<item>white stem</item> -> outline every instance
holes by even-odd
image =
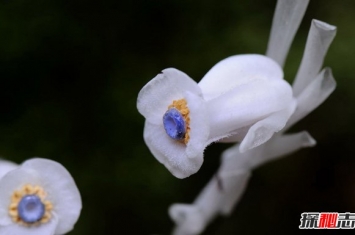
[[[275,13],[273,19],[270,37],[266,54],[269,57],[273,59],[277,62],[283,67],[285,60],[289,50],[291,44],[305,12],[309,2],[309,0],[278,0],[276,7]]]
[[[238,144],[224,151],[222,155],[222,163],[215,176],[211,179],[192,204],[173,204],[169,209],[169,214],[176,224],[173,235],[195,235],[200,234],[213,219],[219,215],[229,215],[235,206],[239,201],[245,190],[251,174],[252,169],[266,162],[277,158],[295,151],[303,147],[314,146],[315,140],[306,132],[289,135],[276,135],[269,141],[265,144],[243,153],[240,152]]]
[[[201,233],[205,228],[208,222],[208,221],[204,216],[201,211],[196,205],[192,204],[191,205],[187,204],[173,204],[169,209],[169,214],[172,219],[176,224],[176,226],[173,231],[172,235],[196,235]]]
[[[218,215],[226,215],[230,214],[232,210],[241,197],[245,189],[251,172],[243,170],[225,171],[222,166],[218,171],[218,172],[209,182],[201,192],[192,205],[184,204],[174,204],[170,207],[169,212],[170,216],[176,224],[173,234],[176,235],[196,235],[201,233],[209,223],[211,221]]]
[[[316,20],[312,20],[311,28],[309,32],[305,49],[301,64],[300,66],[293,84],[293,88],[294,94],[297,97],[310,82],[316,77],[320,70],[322,66],[325,56],[330,45],[336,34],[336,27],[320,21]]]

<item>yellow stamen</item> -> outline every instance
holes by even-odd
[[[185,136],[183,140],[184,143],[187,144],[190,138],[190,115],[189,117],[190,112],[187,105],[187,101],[185,99],[181,99],[179,100],[174,100],[172,104],[168,106],[168,109],[172,108],[176,108],[182,115],[185,121],[186,129]]]

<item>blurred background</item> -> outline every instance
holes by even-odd
[[[197,81],[217,62],[230,55],[248,53],[265,53],[276,0],[204,0],[188,1],[174,0],[92,1],[2,0],[0,4],[0,75],[1,81],[0,104],[0,156],[19,163],[34,156],[49,158],[62,163],[74,177],[82,195],[83,207],[81,217],[70,235],[97,234],[169,234],[173,225],[167,214],[168,206],[175,202],[190,203],[209,180],[219,165],[219,156],[222,150],[230,146],[226,144],[215,144],[208,147],[205,153],[205,162],[198,173],[184,180],[175,179],[150,153],[143,140],[144,118],[137,112],[136,105],[137,94],[144,85],[164,68],[175,67],[185,72]],[[337,89],[324,104],[294,127],[291,132],[308,130],[318,142],[316,147],[302,150],[285,158],[269,163],[255,170],[243,197],[230,218],[217,218],[203,234],[298,234],[308,232],[298,230],[301,212],[355,212],[355,152],[354,147],[355,121],[355,77],[354,72],[355,50],[355,20],[353,16],[355,9],[355,1],[349,0],[312,0],[290,51],[285,68],[285,78],[289,81],[293,80],[302,56],[308,31],[313,17],[338,26],[338,33],[329,51],[324,64],[331,67],[338,84]],[[311,231],[329,234],[341,231]]]

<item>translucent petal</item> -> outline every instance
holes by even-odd
[[[209,100],[219,96],[238,86],[252,82],[255,80],[278,80],[283,79],[283,72],[279,65],[269,58],[263,55],[250,54],[246,55],[242,55],[232,56],[225,59],[216,64],[203,78],[198,85],[201,87],[205,100]]]
[[[204,150],[207,144],[208,139],[209,135],[209,120],[206,114],[207,112],[206,102],[202,99],[194,94],[186,91],[185,95],[190,113],[190,139],[187,145],[186,149],[186,153],[189,158],[193,158],[200,155]]]
[[[0,159],[0,179],[7,173],[12,170],[16,169],[18,166],[18,165],[12,162]]]
[[[81,210],[82,206],[81,197],[78,189],[72,177],[68,171],[60,164],[51,160],[45,159],[35,158],[24,162],[22,165],[22,169],[35,170],[41,178],[41,186],[44,188],[48,195],[47,197],[49,201],[51,201],[54,206],[54,211],[59,218],[59,222],[56,229],[55,234],[64,234],[72,230],[79,217]]]
[[[51,220],[48,223],[42,224],[38,226],[30,227],[23,226],[16,224],[12,224],[7,226],[1,227],[0,225],[0,234],[3,235],[52,235],[56,234],[57,235],[62,235],[60,234],[55,233],[55,229],[58,223],[58,220],[56,216],[53,216]]]
[[[164,129],[161,125],[154,125],[146,121],[144,131],[144,139],[147,145],[151,152],[157,160],[165,166],[175,177],[180,178],[185,178],[197,172],[200,168],[203,162],[203,152],[192,158],[187,156],[186,151],[186,147],[184,143],[174,140],[167,136]]]
[[[138,111],[150,122],[156,124],[160,124],[161,120],[169,105],[175,100],[184,98],[184,92],[188,91],[202,97],[201,91],[196,82],[184,73],[176,69],[172,68],[169,68],[164,70],[144,86],[141,90],[138,95],[137,104]]]
[[[336,83],[334,79],[330,68],[325,68],[302,92],[297,98],[297,102],[298,104],[296,109],[294,113],[291,117],[286,126],[285,130],[301,119],[307,115],[311,112],[327,99],[327,98],[334,90],[336,86]]]
[[[308,132],[303,131],[298,133],[293,134],[281,135],[276,135],[269,141],[264,145],[262,154],[252,156],[250,160],[251,166],[253,169],[265,163],[276,159],[292,153],[302,148],[306,147],[310,147],[315,146],[316,142]]]
[[[225,150],[222,154],[220,170],[218,171],[228,172],[232,171],[241,170],[251,169],[251,163],[253,160],[253,158],[257,158],[258,156],[262,156],[265,147],[272,139],[270,141],[264,144],[245,152],[241,153],[239,149],[240,145],[241,144],[236,144],[229,148]]]
[[[266,54],[269,57],[273,59],[283,67],[285,60],[294,37],[300,24],[305,12],[309,2],[309,0],[278,0],[277,3],[275,13],[273,19],[270,37]]]
[[[262,120],[256,123],[252,126],[250,128],[240,145],[239,152],[244,152],[251,149],[256,147],[264,143],[270,139],[274,133],[279,131],[284,128],[291,115],[292,115],[296,107],[296,101],[294,101],[289,107],[283,110],[274,113]]]
[[[239,150],[240,145],[237,144],[225,150],[222,154],[222,160],[221,171],[226,172],[235,170],[240,169],[252,169],[257,167],[271,160],[273,160],[298,150],[304,147],[311,147],[315,145],[316,141],[312,138],[308,132],[304,131],[299,133],[283,135],[277,134],[272,137],[269,141],[264,144],[245,152],[241,153]]]
[[[317,20],[313,20],[311,26],[308,36],[306,45],[302,61],[293,84],[293,88],[294,94],[297,97],[310,82],[316,77],[319,72],[321,68],[326,54],[328,49],[336,34],[336,27],[323,22]]]
[[[206,221],[198,207],[194,205],[182,204],[173,204],[169,209],[169,214],[172,219],[177,225],[175,229],[174,230],[173,235],[187,235],[200,234],[203,230],[205,226]]]
[[[235,130],[230,133],[231,135],[222,139],[216,138],[216,141],[217,139],[219,143],[232,143],[241,142],[246,135],[249,129],[252,125],[249,125],[242,128]]]
[[[210,126],[211,126],[209,139],[214,139],[218,137],[222,138],[231,133],[230,132],[255,123],[261,120],[275,112],[282,110],[290,106],[293,101],[292,94],[292,90],[289,84],[283,80],[274,80],[270,81],[260,80],[255,80],[255,81],[235,87],[235,88],[227,93],[207,102],[208,114]]]

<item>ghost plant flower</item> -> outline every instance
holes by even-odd
[[[59,235],[67,233],[71,230],[78,219],[82,206],[80,194],[73,179],[67,170],[60,164],[50,160],[37,158],[26,161],[17,167],[11,170],[0,179],[0,234],[13,235]],[[0,164],[0,171],[2,166]]]
[[[181,235],[187,234],[191,235],[201,233],[209,222],[218,215],[229,215],[239,200],[245,189],[252,170],[262,164],[291,153],[301,148],[314,146],[317,142],[305,131],[294,134],[284,134],[288,128],[304,117],[320,105],[332,92],[335,88],[336,84],[330,69],[326,68],[320,71],[326,53],[336,33],[336,27],[317,20],[313,20],[310,29],[303,58],[292,87],[297,104],[296,109],[282,130],[274,135],[265,143],[247,151],[243,151],[243,141],[222,152],[221,167],[192,204],[175,204],[170,207],[169,214],[176,224],[174,235]],[[286,58],[288,50],[308,4],[309,0],[279,0],[276,7],[267,54],[282,66]]]
[[[227,140],[231,138],[242,140],[242,152],[257,146],[271,138],[272,134],[283,128],[294,110],[295,102],[290,85],[283,80],[283,72],[280,66],[270,58],[260,55],[240,55],[227,58],[216,64],[203,78],[198,84],[187,75],[179,70],[171,68],[164,70],[144,86],[138,95],[137,106],[138,110],[146,119],[144,131],[144,139],[150,150],[157,160],[166,166],[173,175],[179,178],[185,178],[198,171],[203,161],[203,152],[206,146],[212,142],[225,138]]]

